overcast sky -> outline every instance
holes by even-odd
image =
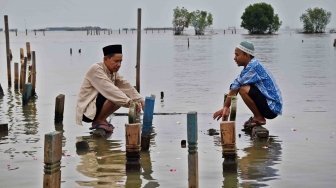
[[[9,28],[18,28],[20,31],[26,28],[33,29],[49,27],[68,26],[100,26],[114,29],[126,27],[127,28],[136,27],[137,21],[137,9],[142,8],[142,28],[147,27],[172,27],[173,9],[177,7],[185,7],[188,11],[200,10],[204,10],[212,13],[214,19],[213,28],[226,28],[230,26],[240,27],[242,13],[248,5],[259,2],[264,2],[269,4],[274,8],[275,12],[283,23],[281,27],[287,27],[302,28],[302,22],[298,19],[306,9],[317,7],[322,8],[332,13],[331,21],[327,27],[330,28],[336,28],[336,0],[266,0],[262,1],[256,0],[0,0],[1,23],[0,28],[4,27],[4,23],[3,15],[9,15]]]

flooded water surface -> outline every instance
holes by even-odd
[[[0,100],[0,123],[8,123],[8,133],[0,133],[0,187],[43,187],[44,161],[44,135],[55,130],[62,131],[61,187],[126,187],[130,188],[143,187],[187,187],[191,185],[202,187],[336,187],[336,120],[335,116],[336,106],[336,49],[332,45],[336,34],[306,35],[296,33],[292,31],[282,31],[278,35],[264,36],[252,36],[242,33],[225,35],[219,30],[217,34],[198,37],[192,35],[174,36],[170,31],[158,33],[142,33],[141,64],[141,94],[145,96],[156,95],[154,113],[170,113],[174,115],[155,115],[153,121],[155,136],[151,139],[149,152],[141,152],[141,170],[133,172],[126,171],[125,124],[128,120],[127,116],[112,116],[111,121],[115,128],[114,133],[107,139],[97,139],[90,135],[89,124],[79,126],[75,124],[75,108],[78,91],[84,75],[90,65],[102,60],[102,47],[109,44],[118,43],[123,44],[124,58],[120,73],[135,85],[136,33],[86,36],[86,32],[48,32],[28,35],[11,33],[10,37],[13,56],[13,62],[20,62],[20,48],[25,48],[25,43],[30,42],[32,50],[36,51],[37,75],[36,96],[26,106],[22,106],[22,96],[21,92],[7,86],[7,70],[5,54],[5,40],[3,34],[0,41],[0,81],[5,95]],[[274,75],[282,92],[284,105],[282,116],[268,121],[266,127],[271,134],[268,140],[254,140],[248,135],[241,131],[241,125],[252,115],[238,96],[238,100],[236,124],[237,168],[229,169],[224,162],[220,140],[220,135],[208,136],[207,131],[212,128],[218,131],[220,122],[212,119],[212,113],[222,106],[224,93],[228,91],[229,85],[241,70],[234,61],[234,48],[241,40],[251,40],[255,45],[257,56]],[[187,140],[187,114],[191,111],[196,111],[198,124],[198,150],[193,154],[188,154],[188,147],[181,147],[181,140]],[[66,95],[63,124],[54,125],[55,98],[60,94]],[[87,141],[89,149],[82,151],[75,150],[78,141]],[[128,109],[120,109],[118,113],[125,114]],[[160,100],[160,92],[164,92],[164,99]],[[196,178],[191,178],[190,174],[196,174]],[[70,55],[70,47],[74,52]]]

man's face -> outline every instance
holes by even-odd
[[[250,60],[250,56],[244,52],[237,48],[235,50],[235,55],[234,59],[236,62],[238,66],[244,66],[244,67],[248,64]]]
[[[122,58],[122,54],[114,54],[111,58],[107,58],[105,65],[106,65],[108,69],[112,72],[118,72],[118,71],[121,66]]]

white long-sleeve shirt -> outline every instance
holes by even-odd
[[[142,96],[136,90],[130,83],[117,73],[111,73],[105,65],[104,63],[96,63],[91,66],[86,74],[83,82],[80,89],[78,96],[76,111],[76,123],[82,126],[82,120],[83,114],[90,119],[94,119],[96,112],[96,100],[98,93],[104,96],[107,100],[111,101],[117,105],[126,107],[131,100],[138,101],[143,100]]]

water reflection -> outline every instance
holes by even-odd
[[[118,185],[124,184],[125,164],[125,152],[121,150],[121,140],[108,140],[104,138],[96,138],[89,136],[84,136],[77,138],[77,141],[86,141],[89,146],[89,152],[80,155],[81,161],[77,168],[79,172],[88,177],[95,178],[91,181],[76,181],[81,186],[89,186],[98,187],[103,185],[111,187],[118,187]]]
[[[152,169],[152,164],[150,154],[150,152],[141,152],[141,159],[140,159],[142,170],[143,170],[141,174],[142,174],[143,178],[144,179],[148,181],[143,187],[146,188],[152,188],[159,187],[160,185],[157,181],[157,180],[152,177],[153,170]],[[151,144],[152,146],[152,143]]]
[[[23,144],[31,143],[35,144],[39,142],[40,138],[38,134],[38,124],[37,117],[36,98],[32,97],[26,106],[22,106],[22,94],[16,90],[13,92],[10,87],[5,94],[5,96],[1,98],[0,103],[1,107],[1,111],[4,116],[1,116],[1,122],[8,122],[8,132],[6,136],[1,138],[1,144],[10,144],[8,143]],[[35,159],[36,147],[32,150],[28,150],[31,149],[25,145],[21,147],[17,144],[16,147],[7,149],[4,153],[9,153],[11,160],[16,156],[12,153],[19,153],[21,148],[25,148],[23,149],[22,154],[27,157],[29,156]]]
[[[277,162],[281,161],[281,146],[280,141],[278,141],[276,137],[269,137],[269,139],[261,140],[257,139],[252,141],[252,146],[242,149],[246,154],[245,156],[238,160],[239,176],[242,180],[239,187],[258,187],[267,186],[266,182],[272,180],[277,179],[278,173],[278,169],[273,167]]]

